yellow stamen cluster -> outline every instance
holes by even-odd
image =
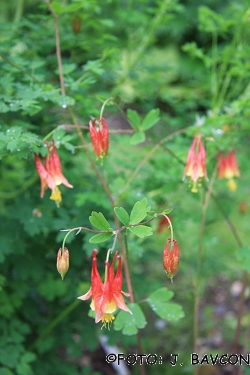
[[[202,186],[200,177],[198,180],[199,181],[194,182],[190,177],[190,184],[187,186],[191,187],[191,192],[196,193],[198,192],[198,190],[197,186],[200,187]]]
[[[60,202],[62,201],[61,191],[59,189],[57,185],[54,190],[53,190],[51,195],[50,198],[50,199],[55,201],[58,207],[60,206]]]
[[[237,185],[234,179],[232,178],[228,180],[227,185],[229,187],[230,191],[236,191],[237,189]]]
[[[112,323],[115,318],[115,316],[114,315],[105,313],[103,317],[102,318],[102,324],[103,322],[101,329],[104,328],[106,328],[106,325],[108,325],[108,328],[109,330]]]

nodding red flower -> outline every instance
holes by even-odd
[[[168,277],[172,280],[178,269],[179,265],[180,252],[177,240],[173,240],[172,247],[171,249],[171,239],[169,238],[164,248],[163,255],[163,265]]]
[[[121,269],[122,265],[121,257],[118,255],[118,251],[115,252],[113,260],[111,265],[107,262],[105,262],[107,268],[107,272],[104,284],[97,269],[97,250],[95,249],[92,254],[91,288],[88,292],[82,296],[77,297],[82,300],[87,300],[92,296],[92,301],[90,306],[92,310],[96,312],[95,322],[97,323],[101,320],[104,326],[109,325],[115,318],[112,314],[116,309],[117,307],[132,314],[132,313],[126,305],[123,298],[122,294],[129,297],[129,294],[122,291],[122,273]],[[118,266],[117,271],[115,276],[114,274],[114,262],[118,259]]]
[[[95,119],[94,118],[93,125],[91,120],[89,121],[90,131],[90,136],[92,143],[93,149],[97,157],[98,158],[102,158],[107,155],[108,151],[109,141],[109,133],[107,124],[105,119],[103,118],[97,120]]]
[[[58,251],[57,258],[57,269],[61,276],[63,281],[63,279],[69,268],[69,252],[67,248],[64,248],[64,252],[62,254],[62,250],[61,247]]]
[[[196,136],[193,141],[188,153],[186,165],[183,178],[187,176],[189,177],[192,182],[192,187],[191,191],[193,192],[197,192],[198,191],[197,186],[197,182],[200,178],[204,178],[207,179],[206,162],[206,154],[205,149],[201,140],[200,136]]]
[[[50,199],[55,200],[58,207],[62,200],[61,193],[57,185],[63,184],[70,188],[74,188],[62,174],[62,169],[59,156],[58,156],[53,138],[52,141],[52,152],[51,147],[47,141],[46,143],[48,150],[48,156],[44,158],[44,165],[41,161],[38,155],[34,153],[35,157],[35,163],[38,174],[40,178],[41,184],[41,191],[40,196],[43,197],[46,189],[49,188],[52,190],[52,195],[51,193]]]
[[[220,153],[217,155],[218,169],[218,178],[220,179],[224,179],[222,178],[228,179],[227,185],[231,191],[235,191],[237,189],[237,185],[234,179],[234,177],[240,177],[240,173],[238,167],[236,158],[235,153],[232,149],[227,155],[224,155]]]

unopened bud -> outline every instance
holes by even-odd
[[[57,259],[57,269],[61,276],[63,281],[63,279],[69,268],[69,252],[67,248],[64,248],[64,253],[62,253],[62,249],[61,248],[58,250]]]
[[[81,19],[79,15],[77,14],[76,14],[73,19],[72,26],[73,31],[76,35],[77,34],[80,32],[81,26]]]
[[[173,240],[172,245],[172,250],[171,247],[171,239],[169,238],[164,248],[163,255],[163,265],[168,277],[172,280],[178,269],[179,265],[180,252],[177,240]]]
[[[241,214],[246,214],[246,213],[248,209],[247,204],[245,201],[241,201],[239,204],[239,210]]]

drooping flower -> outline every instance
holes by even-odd
[[[199,179],[203,178],[207,179],[206,162],[206,152],[202,142],[200,136],[196,136],[193,141],[188,153],[186,165],[183,178],[187,176],[189,177],[192,183],[192,187],[191,191],[193,192],[197,192],[198,191],[197,187],[197,183]]]
[[[92,254],[91,286],[89,291],[85,294],[77,298],[83,300],[87,300],[92,296],[92,301],[90,307],[96,313],[95,322],[97,323],[102,320],[103,326],[109,325],[115,318],[112,314],[116,309],[117,307],[132,314],[132,313],[126,305],[123,298],[122,294],[129,297],[129,294],[122,291],[122,270],[121,272],[122,263],[121,258],[116,250],[111,266],[108,262],[105,262],[107,268],[107,272],[105,282],[103,283],[97,268],[97,250],[95,249]],[[114,264],[117,259],[118,261],[118,266],[117,271],[115,276],[114,274]]]
[[[180,252],[177,240],[173,240],[172,247],[171,249],[171,239],[169,238],[166,243],[163,253],[163,265],[168,277],[172,280],[177,271],[179,266]]]
[[[240,177],[240,174],[236,158],[235,153],[232,149],[227,155],[224,155],[220,153],[217,155],[218,169],[218,178],[220,179],[224,179],[222,178],[228,179],[227,185],[231,191],[235,191],[237,189],[237,185],[234,179],[234,177]]]
[[[67,248],[64,248],[64,252],[62,254],[62,250],[61,247],[58,251],[57,258],[57,269],[61,276],[63,281],[63,279],[69,268],[69,252]]]
[[[107,124],[105,119],[103,118],[99,119],[94,119],[93,123],[93,125],[91,120],[89,121],[90,131],[90,136],[93,148],[94,151],[97,157],[98,158],[102,158],[107,155],[108,151],[109,141],[109,133]]]
[[[59,156],[58,156],[53,138],[52,141],[52,152],[51,147],[47,141],[46,143],[48,150],[48,156],[44,158],[44,165],[41,161],[38,155],[35,153],[35,163],[38,174],[40,178],[41,184],[41,191],[40,196],[43,197],[46,189],[50,188],[52,192],[50,199],[55,200],[58,207],[62,200],[61,193],[57,185],[63,184],[69,188],[73,188],[73,187],[64,176],[62,173],[62,169]]]

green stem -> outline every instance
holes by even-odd
[[[120,195],[115,203],[117,204],[121,201],[122,197],[133,180],[143,166],[152,156],[158,149],[161,146],[166,142],[179,135],[186,132],[189,128],[190,127],[187,127],[174,132],[164,138],[155,145],[145,156],[140,162],[130,176],[124,186]]]
[[[60,84],[62,97],[63,96],[67,95],[66,94],[64,82],[64,78],[63,71],[61,56],[60,43],[59,28],[58,17],[57,15],[52,8],[49,0],[46,1],[46,2],[49,9],[51,13],[54,18],[55,26],[55,32],[56,48],[56,52],[58,65]]]
[[[0,52],[0,57],[4,60],[9,64],[19,70],[23,73],[27,75],[33,80],[40,84],[42,83],[41,81],[37,79],[37,78],[27,71],[20,66],[10,60],[5,56],[1,53]]]
[[[65,125],[60,125],[55,128],[50,132],[43,138],[42,142],[44,142],[48,139],[60,128],[64,126]]]
[[[142,55],[143,55],[150,44],[154,33],[161,23],[165,12],[166,12],[167,8],[170,5],[169,0],[164,0],[166,1],[161,2],[160,8],[154,17],[149,24],[148,30],[145,30],[143,39],[140,46],[138,48],[134,58],[130,60],[130,56],[127,60],[129,64],[130,65],[127,64],[125,72],[122,75],[118,83],[119,84],[125,80],[128,75],[128,74],[132,67],[136,65],[136,63],[140,60]]]
[[[128,247],[128,240],[127,229],[124,234],[124,238],[125,248],[127,259],[129,254]]]
[[[108,249],[106,257],[106,261],[108,264],[109,260],[109,256],[111,252],[112,253],[116,245],[117,238],[118,234],[118,230],[117,232],[116,230],[113,243],[112,248]],[[105,283],[107,279],[108,266],[106,264],[105,271]]]
[[[17,0],[16,9],[14,18],[13,22],[16,23],[18,23],[19,22],[21,18],[23,13],[25,0]]]
[[[197,264],[196,281],[194,285],[194,324],[193,329],[194,349],[194,353],[198,353],[197,341],[198,337],[198,323],[199,301],[199,293],[200,277],[201,265],[202,249],[202,245],[205,227],[206,214],[208,206],[212,191],[212,189],[215,179],[217,171],[217,164],[213,171],[213,172],[206,194],[204,203],[202,209],[202,217],[201,221],[199,241],[197,259]],[[198,367],[194,365],[194,375],[198,375]]]
[[[18,191],[16,190],[13,192],[0,192],[0,198],[3,199],[7,200],[11,200],[17,197],[17,196],[22,194],[31,186],[38,180],[38,176],[36,175],[35,175],[30,178],[30,179],[26,181]]]
[[[217,68],[216,70],[217,62],[217,46],[218,38],[216,28],[212,33],[212,62],[211,77],[211,81],[212,101],[212,108],[214,108],[218,91]]]
[[[104,110],[106,105],[109,101],[113,101],[113,98],[111,97],[107,99],[106,99],[103,104],[101,108],[100,115],[100,120],[102,120]]]
[[[50,334],[50,333],[53,329],[56,326],[74,309],[78,306],[79,302],[80,301],[76,300],[73,302],[68,306],[44,329],[36,340],[32,343],[28,349],[28,351],[32,351],[35,348],[36,344],[48,335]]]
[[[238,352],[241,326],[241,322],[243,313],[245,294],[246,286],[247,286],[248,272],[244,271],[242,277],[242,288],[240,296],[239,306],[237,318],[237,326],[236,328],[234,341],[233,348],[233,352],[236,353]],[[220,203],[216,196],[212,195],[212,197],[221,212],[224,217],[229,228],[234,237],[239,248],[239,249],[243,247],[243,244],[240,238],[236,229],[233,224],[227,216],[226,212],[225,212],[223,207]]]
[[[171,221],[167,215],[165,214],[158,214],[155,216],[159,217],[157,216],[164,216],[167,220],[169,224],[171,234],[171,238],[170,247],[172,251],[173,248],[173,239],[174,241],[173,229]]]
[[[62,257],[64,256],[64,252],[65,244],[66,240],[70,233],[71,233],[77,229],[78,229],[78,234],[80,230],[81,232],[81,228],[73,228],[75,229],[71,229],[65,236],[63,240],[62,247]]]
[[[222,63],[219,71],[217,77],[218,82],[222,82],[221,89],[217,90],[217,94],[213,101],[213,106],[212,110],[216,110],[217,113],[221,108],[228,88],[228,87],[230,83],[231,77],[227,76],[227,73],[229,69],[231,62],[232,56],[234,55],[236,47],[237,47],[237,42],[242,30],[242,23],[241,23],[237,30],[238,31],[234,33],[234,37],[228,49],[225,53],[225,55],[223,63]]]

